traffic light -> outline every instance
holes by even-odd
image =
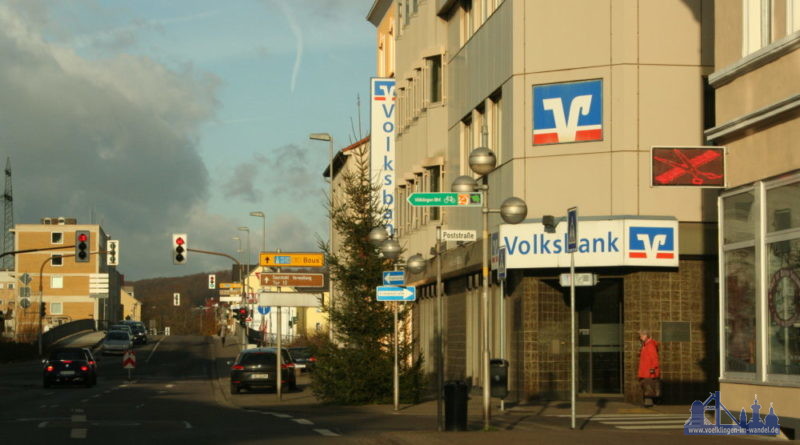
[[[46,307],[45,303],[40,303],[40,317],[45,317],[46,315]]]
[[[216,289],[216,278],[214,274],[209,274],[208,277],[208,288],[211,289]]]
[[[187,236],[186,234],[172,234],[172,247],[173,263],[177,265],[185,264],[187,260],[188,247]]]
[[[246,321],[248,317],[248,309],[243,307],[237,309],[237,313],[236,316],[241,326],[246,326]]]
[[[75,262],[85,263],[90,261],[90,231],[86,230],[77,230],[75,233]]]
[[[107,253],[106,260],[106,264],[109,266],[117,266],[119,263],[119,240],[108,240],[106,249]]]

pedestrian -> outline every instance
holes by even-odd
[[[658,343],[650,337],[649,332],[645,330],[640,330],[639,335],[641,346],[639,360],[638,376],[644,399],[644,407],[652,407],[655,399],[661,397],[661,383],[660,379],[661,375],[658,348]]]

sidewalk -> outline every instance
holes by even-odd
[[[437,432],[437,400],[429,400],[413,405],[402,405],[397,413],[391,404],[353,406],[324,405],[318,402],[307,388],[303,391],[285,393],[282,401],[277,401],[277,396],[265,399],[260,397],[258,404],[247,404],[246,409],[283,413],[308,419],[342,434],[342,439],[375,441],[379,443],[451,443],[468,444],[503,443],[503,445],[541,443],[577,443],[604,444],[624,441],[651,445],[670,444],[698,440],[692,436],[685,436],[680,426],[673,426],[669,429],[637,430],[618,429],[593,420],[595,416],[629,416],[647,419],[651,416],[669,416],[683,423],[683,416],[689,417],[689,406],[662,406],[646,409],[625,402],[621,399],[578,399],[576,404],[577,430],[570,429],[570,403],[566,401],[507,406],[505,411],[499,410],[499,400],[492,399],[492,429],[483,432],[482,397],[478,394],[471,394],[468,403],[468,432]],[[231,360],[240,350],[238,339],[229,337],[224,347],[218,337],[211,337],[212,350],[216,359],[215,374],[220,392],[229,406],[233,407],[232,397],[229,393],[227,360]],[[708,437],[700,439],[710,444],[727,444],[753,439],[740,437]]]

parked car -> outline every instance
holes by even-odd
[[[107,332],[118,331],[123,331],[129,333],[132,339],[134,336],[132,328],[128,325],[124,324],[116,324],[109,327]]]
[[[90,387],[96,384],[97,380],[97,368],[96,361],[89,349],[85,348],[60,348],[52,351],[47,359],[43,361],[43,387],[47,388],[54,384],[69,383],[78,383]]]
[[[309,372],[313,370],[316,363],[316,359],[312,353],[311,348],[305,347],[292,347],[288,349],[294,361],[296,368],[303,372]]]
[[[133,337],[134,344],[148,344],[148,339],[145,325],[141,321],[125,320],[120,322],[117,324],[129,326],[131,328]]]
[[[130,333],[120,330],[113,330],[108,332],[101,345],[101,350],[104,355],[109,354],[123,354],[128,350],[133,349],[133,342]]]
[[[275,348],[253,348],[242,351],[231,364],[230,385],[231,394],[237,394],[243,389],[251,390],[276,388],[277,384],[276,359]],[[287,382],[289,389],[296,389],[296,379],[294,371],[294,364],[289,356],[287,359],[288,351],[284,350],[283,359],[281,367],[282,384]]]

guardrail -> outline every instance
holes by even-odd
[[[84,331],[95,331],[95,320],[91,319],[82,319],[63,324],[50,329],[42,335],[42,344],[44,348],[47,348],[58,341],[73,334]]]

